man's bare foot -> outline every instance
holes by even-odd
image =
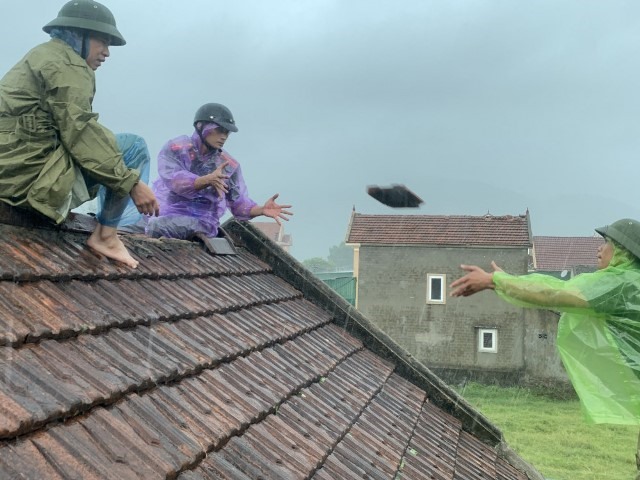
[[[132,268],[136,268],[139,262],[132,257],[118,236],[116,228],[98,224],[94,231],[87,241],[87,246],[97,253],[105,256],[109,258],[123,263]]]

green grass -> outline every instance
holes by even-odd
[[[591,425],[584,422],[577,399],[563,400],[554,399],[524,388],[506,388],[468,384],[458,392],[486,416],[493,423],[502,430],[507,444],[548,479],[559,480],[634,480],[636,473],[635,457],[639,427],[615,425]]]

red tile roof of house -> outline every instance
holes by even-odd
[[[276,222],[258,222],[254,221],[251,223],[270,239],[276,242],[279,240],[279,237],[282,226],[277,224]]]
[[[403,245],[494,246],[527,247],[531,245],[531,240],[528,215],[509,216],[473,216],[411,215],[367,215],[354,212],[347,234],[347,243],[382,245]]]
[[[534,236],[534,255],[535,269],[543,271],[560,271],[577,266],[586,266],[597,267],[597,251],[599,246],[604,242],[601,236],[585,237],[566,237],[544,236]]]
[[[201,479],[383,478],[432,478],[534,479],[543,478],[507,447],[499,430],[427,369],[281,249],[266,244],[252,225],[229,221],[223,227],[234,239],[239,255],[211,256],[198,243],[123,235],[122,239],[141,265],[135,270],[95,257],[85,247],[87,229],[53,229],[0,224],[0,423],[0,478],[158,479],[162,478]]]

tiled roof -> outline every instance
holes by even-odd
[[[282,227],[275,222],[258,222],[254,221],[251,223],[269,238],[275,242],[279,241],[280,231]]]
[[[0,478],[43,479],[278,479],[417,478],[505,479],[542,478],[506,446],[499,430],[286,253],[267,244],[252,226],[230,221],[224,227],[235,239],[238,255],[212,256],[196,243],[126,236],[122,239],[141,263],[136,271],[96,257],[84,247],[87,232],[0,224],[0,400]]]
[[[534,236],[534,245],[535,267],[537,270],[548,271],[560,271],[578,266],[597,267],[597,251],[599,246],[604,242],[601,236],[585,237],[565,237],[543,236]]]
[[[426,245],[449,246],[493,246],[526,247],[531,246],[528,215],[510,216],[494,216],[490,215],[480,216],[406,215],[367,215],[353,212],[347,235],[347,243],[378,245]]]

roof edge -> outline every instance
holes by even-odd
[[[543,476],[532,466],[521,457],[506,443],[502,431],[422,363],[418,361],[408,352],[345,300],[315,276],[291,255],[279,247],[249,222],[240,222],[232,218],[222,226],[233,240],[270,265],[274,274],[284,279],[303,293],[304,298],[319,306],[333,315],[335,324],[343,328],[355,337],[361,340],[366,347],[395,365],[395,372],[418,387],[428,391],[428,400],[460,420],[464,429],[492,447],[497,455],[519,470],[525,473],[530,480],[544,480]]]
[[[353,224],[354,218],[356,214],[355,208],[355,204],[354,207],[351,213],[348,224],[345,236],[345,240],[343,241],[347,244],[348,243],[352,243],[354,242],[349,242],[351,231]]]
[[[329,287],[317,278],[292,256],[268,240],[259,230],[248,222],[240,222],[231,218],[222,226],[237,244],[241,245],[271,266],[273,273],[291,284],[303,293],[304,298],[319,306],[333,315],[335,323],[363,342],[365,346],[383,358],[394,363],[396,372],[417,386],[429,392],[429,400],[439,407],[461,420],[464,430],[476,436],[494,448],[505,442],[501,431],[462,397],[373,323]]]
[[[472,248],[485,249],[527,249],[532,247],[528,244],[510,245],[505,245],[497,244],[493,245],[483,244],[444,244],[412,243],[402,243],[401,241],[396,243],[376,243],[364,241],[359,241],[357,244],[362,246],[377,247],[402,247],[425,248],[450,248],[454,249],[461,248],[468,249]],[[357,242],[353,242],[350,244],[355,244]]]
[[[496,453],[514,467],[524,472],[530,480],[546,480],[545,477],[529,464],[525,461],[510,447],[504,442],[502,442],[496,446]]]
[[[56,225],[54,221],[34,210],[12,206],[0,201],[0,224],[4,224],[26,228],[57,230],[63,230],[75,232],[89,233],[95,229],[97,222],[94,216],[74,212],[70,212],[65,221]]]

